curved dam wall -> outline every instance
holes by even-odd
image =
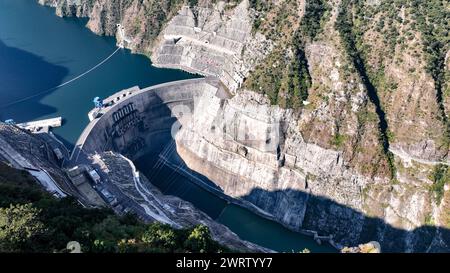
[[[274,185],[272,174],[276,173],[285,159],[279,155],[280,131],[278,119],[271,114],[266,116],[253,109],[241,109],[230,104],[231,97],[216,78],[205,78],[172,82],[143,89],[135,87],[121,91],[104,100],[104,108],[94,109],[89,113],[91,120],[77,142],[72,157],[73,164],[82,163],[85,158],[106,151],[113,151],[122,154],[133,161],[149,153],[163,157],[166,164],[205,189],[228,201],[245,207],[259,215],[278,222],[291,229],[333,243],[330,236],[319,236],[315,231],[300,229],[304,217],[308,195],[302,192],[259,191],[256,184]],[[304,181],[292,176],[291,172],[281,172],[280,179],[286,180],[285,186],[289,188],[299,187],[304,189]],[[168,155],[163,149],[171,142],[174,129],[179,129],[174,140],[176,144],[176,151]],[[239,169],[244,168],[253,174],[249,177]],[[249,164],[258,164],[259,168],[245,168]],[[243,192],[242,187],[248,189]],[[180,161],[184,162],[181,168]]]
[[[89,114],[91,120],[76,143],[71,162],[81,164],[84,159],[98,153],[112,151],[122,154],[133,161],[147,154],[163,157],[166,164],[205,189],[228,201],[241,205],[266,218],[277,221],[298,232],[303,218],[307,194],[274,194],[262,199],[253,200],[261,194],[254,193],[244,197],[243,191],[234,191],[230,188],[253,187],[255,183],[247,180],[257,180],[266,177],[266,173],[272,173],[278,171],[280,156],[276,154],[279,147],[279,125],[270,118],[258,121],[251,112],[237,108],[230,112],[223,113],[223,107],[229,102],[230,96],[216,77],[172,82],[141,89],[134,87],[117,92],[103,101],[104,107],[100,109],[93,109]],[[237,166],[245,167],[243,160],[250,162],[265,162],[257,169],[247,169],[254,174],[251,178],[237,170]],[[178,129],[174,138],[177,151],[169,153],[163,151],[172,138],[174,128]],[[296,185],[303,186],[302,181],[283,175],[283,178]],[[221,151],[221,154],[215,155],[210,153],[212,147]],[[272,212],[282,209],[283,217],[278,217]],[[283,207],[275,204],[277,200],[282,201]],[[244,132],[241,137],[238,132]],[[287,208],[286,203],[292,205]]]
[[[204,93],[214,93],[218,91],[216,79],[195,79],[172,82],[141,89],[134,87],[121,91],[103,101],[105,106],[101,109],[93,109],[89,114],[93,119],[84,131],[76,143],[72,158],[74,162],[81,160],[83,156],[111,150],[122,154],[133,160],[146,153],[161,149],[171,138],[172,127],[177,128],[176,121],[182,125],[184,113],[192,111],[194,104],[194,98]]]
[[[157,156],[166,147],[173,146],[172,135],[173,128],[178,129],[188,120],[182,116],[193,110],[195,98],[201,94],[223,94],[220,84],[215,79],[206,78],[179,81],[153,86],[143,89],[134,87],[120,91],[103,100],[104,107],[92,109],[89,113],[90,122],[78,140],[71,156],[71,165],[88,165],[96,170],[103,181],[96,187],[112,193],[120,204],[136,213],[143,220],[154,220],[170,224],[177,227],[183,227],[204,224],[210,228],[212,236],[218,241],[232,248],[245,251],[269,252],[273,251],[241,239],[225,226],[215,221],[208,215],[191,204],[177,197],[161,193],[149,179],[136,171],[133,161],[144,155],[150,154]],[[119,209],[110,202],[110,206],[124,212],[123,207]],[[178,154],[174,151],[174,158]]]

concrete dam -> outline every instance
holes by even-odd
[[[55,179],[65,194],[74,196],[87,207],[109,206],[119,215],[132,212],[145,222],[159,221],[178,228],[202,224],[209,226],[214,239],[234,249],[253,252],[296,251],[307,248],[314,252],[332,252],[351,244],[370,240],[378,223],[376,219],[364,216],[351,206],[345,206],[316,194],[317,189],[338,191],[344,188],[356,195],[360,192],[359,177],[347,179],[348,171],[342,171],[343,162],[340,153],[305,141],[296,132],[292,112],[268,105],[258,94],[244,90],[233,97],[218,79],[206,78],[170,82],[141,89],[137,86],[120,91],[102,100],[94,100],[98,105],[88,113],[90,121],[80,136],[71,154],[48,132],[33,133],[14,125],[0,124],[0,137],[9,144],[8,150],[3,153],[5,158],[19,154],[37,170],[43,170],[42,181],[50,185],[53,181],[44,177],[45,171]],[[389,228],[384,232],[401,239],[405,234],[404,230]],[[335,187],[327,177],[340,177],[341,187]],[[360,234],[368,234],[366,239]]]
[[[253,119],[251,111],[247,112],[235,109],[240,114],[220,111],[230,101],[231,95],[217,78],[207,78],[186,80],[166,83],[142,89],[135,87],[123,90],[103,100],[102,105],[93,109],[89,113],[90,122],[77,141],[68,164],[72,169],[82,166],[89,171],[93,170],[101,177],[102,183],[95,185],[96,191],[119,213],[123,213],[124,206],[136,212],[145,220],[154,219],[177,226],[187,225],[185,217],[180,217],[179,206],[171,213],[166,203],[170,195],[161,194],[154,186],[166,183],[178,183],[171,173],[159,175],[161,165],[168,167],[194,184],[222,199],[223,205],[215,210],[209,199],[202,210],[214,219],[218,218],[225,205],[231,203],[239,205],[265,218],[285,224],[271,213],[273,208],[268,210],[250,198],[239,198],[239,192],[233,196],[223,189],[231,188],[226,183],[240,183],[243,187],[247,179],[238,172],[227,171],[231,164],[244,165],[239,161],[235,161],[234,156],[249,161],[264,161],[269,166],[259,166],[260,170],[253,175],[276,170],[282,160],[279,153],[279,137],[280,129],[276,119],[262,120]],[[228,150],[224,149],[225,157],[218,155],[216,161],[202,159],[201,151],[198,155],[194,149],[211,137],[216,138],[218,145],[226,144]],[[334,244],[331,236],[319,236],[315,231],[290,228],[307,235],[308,246],[322,240]],[[152,158],[152,163],[140,169],[146,176],[139,175],[134,164],[137,160],[148,155]],[[307,195],[296,195],[287,196],[300,202],[307,202]],[[288,213],[304,209],[294,205],[284,210]],[[200,126],[204,138],[194,134],[196,126]],[[114,200],[114,196],[123,196],[124,200]],[[266,198],[267,205],[274,202]],[[204,214],[193,207],[197,214]],[[213,230],[213,234],[221,234]]]
[[[215,78],[204,78],[178,81],[157,85],[142,89],[134,87],[120,91],[102,101],[102,105],[91,110],[88,114],[90,121],[76,143],[70,158],[65,165],[71,179],[81,192],[97,206],[101,206],[103,201],[118,214],[134,213],[141,219],[148,222],[159,221],[179,228],[203,223],[210,228],[213,238],[228,246],[245,251],[270,252],[270,250],[241,239],[224,225],[216,222],[209,216],[189,203],[175,196],[165,195],[153,185],[153,181],[140,174],[133,162],[142,156],[150,154],[156,158],[164,154],[168,156],[172,154],[175,160],[179,160],[176,153],[161,153],[175,146],[171,135],[189,120],[183,117],[193,110],[196,98],[202,94],[211,93],[221,97],[228,95]],[[172,161],[163,164],[176,164]],[[168,176],[160,179],[167,180]],[[163,159],[169,161],[170,157]]]
[[[72,155],[71,162],[77,163],[88,155],[106,151],[114,151],[124,155],[133,160],[146,153],[156,150],[162,150],[163,146],[171,139],[171,131],[175,122],[186,120],[175,115],[193,110],[195,97],[200,95],[209,89],[213,90],[217,89],[214,85],[214,79],[194,79],[178,81],[154,86],[140,90],[137,86],[119,92],[103,100],[104,107],[93,109],[89,114],[91,121],[82,134],[75,145],[75,149]]]

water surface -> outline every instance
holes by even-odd
[[[64,126],[53,131],[72,146],[88,122],[87,113],[93,106],[92,99],[97,96],[106,97],[122,89],[136,85],[143,87],[165,82],[190,78],[195,76],[179,70],[153,68],[149,59],[142,55],[133,54],[128,50],[122,49],[110,59],[98,68],[81,78],[63,87],[52,90],[45,94],[32,97],[62,83],[70,80],[95,66],[116,50],[116,42],[114,38],[97,36],[85,27],[87,19],[69,18],[60,18],[54,15],[54,9],[42,6],[31,0],[0,0],[0,120],[11,119],[20,122],[58,116],[62,116],[65,122]],[[8,105],[29,97],[26,101]]]
[[[147,154],[136,160],[136,165],[138,169],[142,171],[147,178],[165,194],[175,195],[194,204],[199,209],[208,214],[211,218],[228,227],[241,238],[271,249],[281,252],[298,252],[308,248],[313,253],[324,252],[336,252],[336,249],[327,243],[320,245],[315,242],[311,236],[307,236],[290,230],[278,223],[262,217],[238,205],[231,204],[192,182],[170,168],[156,163],[157,154]]]

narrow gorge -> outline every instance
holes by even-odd
[[[83,142],[86,151],[97,152],[99,147],[121,153],[133,160],[167,137],[170,130],[176,129],[174,158],[167,156],[166,161],[182,160],[186,168],[213,182],[203,187],[213,187],[216,193],[258,214],[275,221],[294,231],[313,232],[333,240],[339,248],[378,240],[383,252],[445,252],[450,250],[450,169],[448,123],[449,95],[448,89],[449,53],[448,35],[443,34],[450,19],[447,2],[439,0],[428,1],[418,13],[413,10],[420,4],[415,0],[388,1],[316,0],[232,0],[228,1],[138,0],[38,0],[41,4],[55,7],[58,16],[88,17],[87,27],[97,34],[115,36],[118,44],[149,57],[155,67],[180,69],[207,77],[189,89],[176,89],[187,100],[193,93],[196,101],[186,107],[170,109],[173,116],[127,125],[123,135],[111,139],[96,137]],[[435,55],[426,45],[427,35],[434,35],[439,53],[438,77],[428,69]],[[145,100],[137,100],[138,113],[157,113],[157,107],[143,106]],[[148,134],[151,124],[168,126],[163,134]],[[110,122],[113,117],[100,118],[98,122]],[[430,17],[439,18],[427,26]],[[182,127],[170,127],[176,120]]]

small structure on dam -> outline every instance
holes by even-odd
[[[71,157],[71,165],[82,163],[89,155],[105,151],[113,151],[124,155],[132,160],[153,149],[162,149],[161,145],[165,144],[171,137],[172,130],[176,129],[174,123],[182,123],[184,119],[182,115],[188,115],[193,112],[195,98],[205,92],[215,92],[220,96],[225,96],[226,92],[213,77],[204,79],[195,79],[172,82],[158,85],[142,89],[134,87],[120,91],[103,100],[103,106],[95,108],[88,113],[90,122],[78,139]]]

